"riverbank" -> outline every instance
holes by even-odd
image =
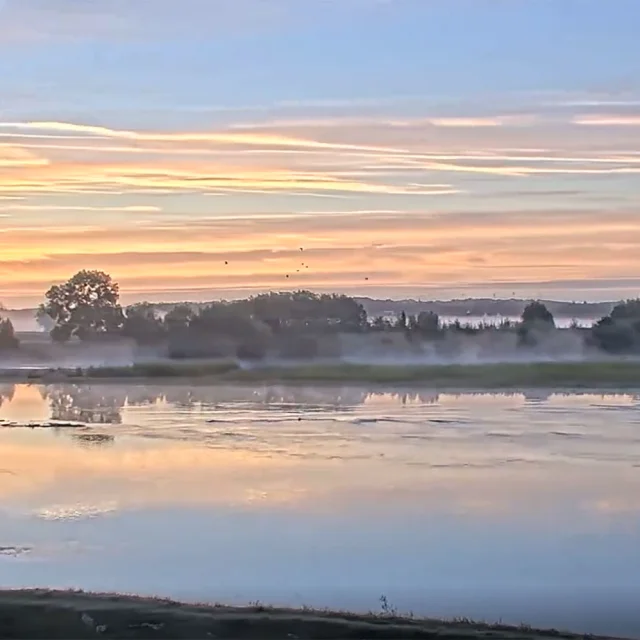
[[[526,626],[515,627],[499,624],[493,625],[463,621],[443,621],[400,616],[392,612],[365,615],[310,609],[279,609],[256,605],[249,607],[186,604],[168,600],[109,594],[93,594],[80,592],[37,590],[0,591],[0,637],[18,640],[32,640],[44,638],[151,638],[248,640],[252,639],[377,638],[401,639],[439,638],[471,640],[490,637],[494,640],[525,640],[548,638],[579,639],[585,636],[552,630],[536,630]]]
[[[402,384],[447,389],[513,389],[526,387],[545,388],[640,388],[640,360],[604,360],[585,362],[550,362],[429,365],[350,364],[346,363],[324,364],[296,364],[277,366],[257,366],[245,367],[234,361],[200,362],[180,362],[164,361],[117,367],[96,367],[65,369],[6,369],[0,372],[0,380],[7,382],[64,382],[77,383],[161,379],[174,382],[187,382],[196,380],[209,383],[339,383]]]

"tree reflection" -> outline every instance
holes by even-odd
[[[296,405],[308,411],[319,410],[329,407],[348,407],[363,404],[369,394],[366,390],[354,386],[336,387],[322,387],[318,388],[281,385],[247,386],[188,386],[177,385],[158,389],[157,399],[162,399],[174,406],[190,408],[195,406],[212,407],[238,403],[254,405],[266,408],[282,405]]]
[[[164,399],[165,395],[161,388],[151,386],[135,385],[136,386],[124,387],[123,391],[126,398],[126,402],[127,406],[138,407],[151,406]]]
[[[544,403],[548,401],[552,394],[552,392],[548,390],[542,389],[525,389],[522,393],[527,403]]]
[[[78,422],[86,424],[120,424],[122,420],[121,411],[126,399],[126,390],[122,388],[111,388],[107,386],[96,387],[87,385],[56,385],[47,389],[47,398],[50,403],[52,420],[63,422]]]
[[[438,402],[440,394],[431,390],[409,390],[403,391],[379,388],[374,390],[351,385],[326,387],[297,386],[293,385],[231,386],[148,385],[79,385],[59,384],[44,388],[44,396],[50,403],[52,420],[58,422],[70,422],[86,424],[122,424],[122,407],[150,407],[162,401],[174,407],[190,409],[199,408],[209,409],[239,405],[277,411],[307,413],[334,410],[348,411],[364,404],[369,400],[386,398],[404,404],[416,403],[431,404]],[[0,404],[13,396],[13,385],[0,386]]]
[[[0,408],[6,402],[11,402],[15,394],[15,384],[0,384]]]
[[[418,404],[436,404],[440,399],[440,393],[433,391],[410,390],[410,391],[399,392],[397,391],[393,392],[375,391],[368,394],[371,398],[387,396],[395,399],[403,405],[420,403]]]

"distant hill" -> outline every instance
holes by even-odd
[[[521,315],[524,308],[531,300],[515,299],[474,298],[445,301],[428,301],[411,299],[399,300],[388,299],[384,300],[362,297],[356,298],[364,307],[370,316],[405,313],[411,315],[424,311],[436,313],[441,316],[474,317],[490,316],[517,317]],[[554,316],[564,318],[587,319],[601,318],[609,313],[616,302],[584,303],[544,300],[542,301]]]
[[[532,300],[514,299],[474,298],[444,301],[437,301],[406,299],[401,300],[358,297],[355,299],[361,303],[371,317],[399,314],[403,311],[409,315],[417,314],[422,311],[432,311],[443,317],[450,316],[460,317],[469,316],[476,317],[491,316],[514,317],[520,316],[525,306]],[[582,303],[559,301],[541,300],[556,318],[597,319],[609,314],[616,302]],[[40,327],[35,320],[36,308],[0,311],[0,315],[11,319],[17,331],[39,331]],[[178,303],[159,303],[154,306],[166,312]],[[187,303],[197,307],[204,306],[205,303]]]

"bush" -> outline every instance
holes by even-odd
[[[19,348],[19,341],[15,334],[15,331],[12,322],[8,319],[0,319],[0,350],[13,350]]]

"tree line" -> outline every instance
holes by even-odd
[[[403,312],[396,318],[377,317],[369,318],[363,306],[352,297],[335,294],[316,294],[308,291],[274,292],[228,302],[213,302],[206,305],[178,304],[163,313],[153,304],[144,302],[122,307],[119,286],[106,272],[82,270],[65,282],[51,287],[37,313],[40,324],[48,330],[53,341],[63,343],[73,340],[100,342],[126,338],[143,348],[161,348],[166,355],[173,358],[213,357],[233,354],[244,359],[261,359],[271,352],[283,357],[315,357],[320,355],[320,338],[342,334],[380,333],[385,334],[402,333],[408,341],[437,341],[448,335],[458,334],[471,336],[487,332],[511,332],[517,336],[517,344],[523,348],[534,347],[550,333],[558,330],[553,316],[544,303],[533,301],[526,306],[518,323],[506,321],[498,325],[474,326],[458,322],[443,324],[436,313],[426,311],[411,316]],[[589,328],[572,327],[573,331],[579,332],[586,346],[613,354],[640,353],[640,300],[628,300],[615,306],[612,311]],[[0,319],[0,350],[19,349],[19,340],[9,319]]]

